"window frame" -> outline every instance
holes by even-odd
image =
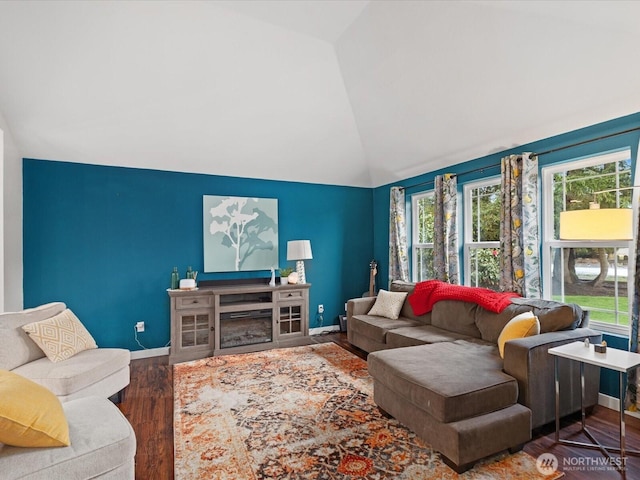
[[[411,278],[414,283],[420,281],[417,276],[418,270],[418,258],[417,249],[434,249],[434,243],[422,243],[418,242],[418,228],[419,224],[418,215],[419,210],[418,206],[418,202],[425,197],[435,197],[435,190],[429,190],[415,193],[411,195],[411,237],[412,241],[411,250]]]
[[[473,228],[471,222],[473,221],[472,202],[472,192],[474,189],[502,184],[500,175],[491,177],[463,184],[463,225],[464,233],[463,256],[463,269],[464,273],[463,280],[463,285],[471,286],[471,249],[494,248],[500,249],[500,240],[494,241],[488,241],[474,242],[472,238]]]
[[[542,224],[542,275],[543,295],[544,299],[552,299],[552,271],[553,257],[552,253],[554,248],[627,248],[629,253],[628,264],[627,288],[629,325],[613,324],[590,319],[590,327],[604,332],[628,336],[630,335],[635,265],[635,246],[633,241],[583,241],[555,239],[553,191],[553,176],[564,171],[615,162],[632,158],[630,147],[619,150],[599,153],[585,157],[580,157],[542,167],[541,172]],[[638,210],[638,196],[633,194],[632,208],[634,223],[634,231],[638,228],[635,224]],[[632,184],[634,184],[635,172],[631,171]],[[616,298],[621,298],[618,294]]]

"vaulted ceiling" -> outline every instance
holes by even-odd
[[[640,111],[640,64],[638,60],[640,1],[331,1],[257,1],[0,1],[0,112],[22,157],[236,176],[370,187],[385,184],[574,129]]]

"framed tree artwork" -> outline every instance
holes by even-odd
[[[204,265],[204,272],[222,272],[267,270],[278,267],[278,206],[277,199],[204,195],[203,201]]]

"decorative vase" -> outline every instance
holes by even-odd
[[[180,278],[179,277],[178,268],[174,266],[173,271],[171,277],[171,290],[175,290],[179,288],[179,282]]]

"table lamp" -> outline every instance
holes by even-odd
[[[287,261],[296,261],[296,271],[298,275],[298,279],[299,283],[306,283],[304,264],[304,260],[311,259],[313,258],[311,249],[310,240],[293,240],[287,242]]]

